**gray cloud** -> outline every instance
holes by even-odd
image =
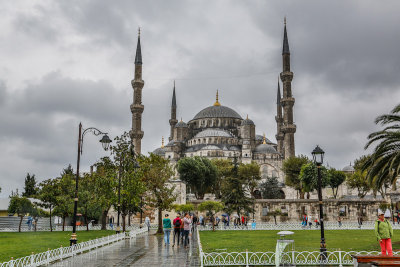
[[[281,70],[281,51],[284,15],[288,16],[288,30],[294,76],[295,118],[298,129],[295,137],[297,154],[309,154],[317,143],[324,147],[329,165],[339,168],[363,154],[367,134],[379,128],[372,123],[376,116],[389,111],[399,100],[399,56],[397,49],[400,39],[397,33],[399,3],[391,0],[384,5],[371,1],[303,1],[299,2],[287,1],[272,2],[252,0],[248,2],[228,1],[201,2],[197,1],[117,1],[80,1],[60,1],[45,4],[22,1],[12,5],[2,2],[0,9],[4,21],[1,25],[0,60],[4,65],[0,70],[0,119],[1,127],[0,144],[4,150],[0,157],[0,185],[3,189],[1,197],[7,196],[11,189],[21,188],[26,172],[34,172],[40,180],[58,175],[63,167],[76,161],[77,126],[81,120],[85,127],[94,126],[109,132],[111,136],[119,135],[131,126],[130,106],[132,99],[133,60],[135,51],[138,25],[142,27],[143,76],[145,83],[143,94],[144,111],[143,116],[143,152],[151,151],[161,144],[161,136],[169,137],[169,117],[173,80],[176,78],[178,115],[188,122],[202,109],[215,103],[215,91],[219,88],[221,104],[234,108],[243,118],[247,114],[255,121],[257,134],[265,132],[272,141],[276,131],[275,121],[277,76]],[[107,152],[102,152],[96,137],[88,136],[85,140],[82,168],[84,170]]]

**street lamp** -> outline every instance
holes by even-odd
[[[100,141],[102,144],[104,150],[107,150],[109,146],[112,141],[111,140],[108,136],[107,133],[105,133],[101,131],[96,128],[92,127],[85,129],[84,129],[82,133],[82,123],[79,124],[78,148],[77,162],[76,181],[75,192],[74,205],[73,226],[73,230],[71,236],[70,242],[70,246],[77,244],[76,225],[77,214],[78,200],[78,187],[79,177],[80,157],[81,153],[82,155],[83,141],[84,137],[86,133],[90,132],[96,136],[100,135],[104,135]]]
[[[324,227],[323,212],[322,191],[321,186],[322,188],[321,175],[321,168],[323,161],[324,154],[325,152],[317,145],[315,149],[312,152],[313,160],[317,167],[318,177],[318,194],[319,204],[320,220],[321,236],[320,249],[321,255],[321,259],[324,259],[322,255],[325,255],[326,251],[326,247],[324,235]]]

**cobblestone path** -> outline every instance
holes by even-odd
[[[190,242],[189,248],[166,246],[164,245],[163,236],[157,235],[152,232],[147,235],[141,236],[131,240],[127,239],[92,251],[51,264],[50,266],[66,266],[70,267],[77,266],[91,267],[120,266],[140,266],[144,267],[155,266],[159,267],[170,266],[200,266],[197,244],[197,238],[194,234]]]

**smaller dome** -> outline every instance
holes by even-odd
[[[349,166],[345,166],[342,170],[344,172],[355,172],[355,170],[353,166],[351,165],[347,165]]]
[[[159,156],[164,156],[165,154],[165,149],[161,147],[156,149],[152,152],[152,153]]]
[[[255,125],[253,121],[248,118],[248,117],[247,115],[246,119],[241,122],[241,126],[250,125]]]
[[[224,130],[220,129],[216,129],[208,128],[210,129],[206,129],[196,134],[195,138],[210,137],[232,137],[232,135],[228,132]]]
[[[257,140],[255,141],[263,141],[264,137],[263,135],[256,135],[255,139]],[[267,138],[265,138],[267,144],[275,144],[272,142]]]
[[[188,128],[188,125],[184,122],[182,120],[176,124],[175,127],[176,128]]]
[[[254,153],[271,154],[276,154],[278,153],[275,148],[271,145],[267,144],[262,144],[258,145],[255,149]]]

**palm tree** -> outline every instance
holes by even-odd
[[[388,114],[382,115],[376,118],[375,123],[386,127],[383,130],[372,133],[368,136],[369,141],[365,146],[365,150],[374,143],[379,142],[375,148],[373,153],[363,166],[363,170],[367,170],[367,176],[370,184],[377,188],[381,188],[384,184],[389,182],[394,185],[400,173],[400,103]]]

